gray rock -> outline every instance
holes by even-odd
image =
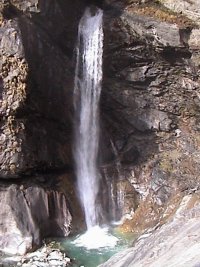
[[[135,242],[133,247],[125,250],[117,254],[105,263],[99,266],[104,267],[140,267],[144,266],[149,267],[155,267],[160,266],[165,267],[170,267],[175,266],[179,267],[198,266],[199,262],[199,255],[200,245],[199,241],[200,235],[200,224],[199,220],[200,210],[200,206],[199,204],[189,210],[188,205],[193,196],[186,196],[181,203],[180,207],[177,211],[173,220],[161,227],[161,228],[150,234],[142,236]]]
[[[9,264],[13,259],[13,265],[15,262],[15,265],[23,267],[31,267],[35,266],[40,267],[46,267],[59,266],[64,267],[69,266],[70,262],[70,259],[65,256],[65,254],[61,253],[61,251],[57,249],[53,249],[47,245],[36,251],[25,255],[22,257],[18,256],[18,258],[14,257],[7,258],[8,266],[11,266]]]
[[[58,260],[62,259],[62,254],[58,251],[54,251],[50,253],[48,257],[49,262],[51,260]]]
[[[199,90],[200,86],[199,75],[200,58],[199,53],[199,29],[193,26],[193,22],[184,16],[190,13],[196,15],[198,11],[199,1],[179,1],[164,0],[159,2],[168,2],[172,6],[182,6],[183,17],[178,11],[178,16],[160,4],[156,4],[151,1],[117,1],[107,0],[108,6],[105,12],[104,29],[105,36],[104,47],[104,79],[102,91],[101,108],[103,131],[103,139],[106,147],[101,146],[102,154],[105,158],[103,164],[109,164],[111,171],[108,177],[117,177],[112,145],[110,143],[114,144],[116,148],[116,153],[121,161],[120,171],[122,180],[128,179],[138,193],[139,201],[135,214],[140,210],[140,204],[145,206],[145,199],[151,199],[156,211],[168,203],[171,196],[179,190],[189,190],[200,184],[199,175],[200,170],[196,163],[199,149],[198,135],[200,113]],[[145,218],[144,211],[142,224],[151,221],[149,212]],[[138,220],[136,215],[133,219],[133,232]],[[137,202],[133,199],[132,207],[137,206]],[[177,128],[181,132],[180,136],[177,135]],[[191,19],[198,22],[195,16]],[[120,3],[125,6],[120,9]],[[170,23],[171,15],[174,19]],[[155,14],[150,11],[155,10]]]
[[[195,49],[199,49],[200,45],[200,30],[198,29],[193,29],[191,33],[190,38],[188,43],[189,43],[190,48]]]
[[[61,266],[62,265],[62,261],[56,260],[52,260],[54,259],[50,260],[49,261],[50,266]]]
[[[38,13],[42,10],[40,8],[39,1],[37,0],[31,0],[25,1],[27,0],[21,0],[23,1],[19,1],[15,3],[14,3],[18,9],[22,10],[24,12],[31,12]]]
[[[161,111],[155,110],[150,110],[152,109],[145,111],[137,117],[134,117],[130,118],[130,122],[132,120],[133,125],[139,130],[142,131],[150,130],[165,131],[170,131],[171,127],[170,126],[172,122],[173,121],[169,119],[167,113]]]
[[[17,21],[13,20],[14,21],[7,21],[3,26],[1,29],[0,34],[0,41],[1,39],[0,46],[0,50],[2,54],[6,54],[7,56],[11,56],[24,57],[24,50],[23,45],[21,41],[21,35]]]
[[[71,220],[71,216],[66,205],[66,199],[63,193],[56,191],[44,189],[38,186],[32,186],[25,188],[14,185],[1,187],[0,194],[1,203],[0,214],[1,227],[0,230],[0,251],[9,254],[17,254],[22,255],[29,251],[34,247],[40,245],[43,238],[50,235],[57,236],[67,236],[69,233],[69,229]]]
[[[189,1],[185,0],[180,0],[176,1],[170,0],[161,0],[160,2],[165,5],[165,6],[173,11],[177,12],[178,13],[182,13],[185,15],[197,24],[199,24],[200,26],[200,13],[199,15],[200,4],[198,0]]]
[[[122,20],[124,24],[128,24],[133,35],[137,35],[143,37],[141,38],[146,38],[152,41],[155,46],[160,46],[183,47],[180,36],[179,27],[176,25],[169,25],[168,23],[164,22],[157,21],[142,15],[132,14],[124,12],[124,13],[121,17]]]
[[[79,1],[69,2],[62,1],[58,3],[54,0],[47,3],[46,1],[31,0],[25,1],[16,0],[9,3],[7,1],[3,2],[0,8],[2,22],[0,32],[0,51],[2,55],[0,62],[0,114],[2,122],[0,126],[0,166],[0,178],[19,178],[22,173],[30,174],[35,172],[35,170],[52,169],[61,169],[72,164],[71,141],[71,131],[72,127],[71,114],[72,101],[71,100],[71,88],[73,88],[73,65],[71,59],[73,52],[77,26],[84,4]],[[18,146],[13,146],[15,142]]]

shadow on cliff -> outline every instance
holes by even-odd
[[[144,38],[143,33],[140,35],[133,30],[128,23],[126,24],[123,19],[123,9],[121,12],[112,12],[118,10],[115,5],[111,8],[111,13],[106,12],[104,23],[104,74],[101,98],[101,108],[102,126],[103,132],[101,138],[104,145],[100,146],[104,156],[102,160],[102,166],[114,162],[118,159],[124,167],[129,166],[138,166],[144,164],[150,160],[153,156],[159,152],[158,142],[159,144],[159,132],[169,132],[171,129],[171,119],[168,113],[163,111],[158,106],[158,100],[165,92],[166,85],[158,80],[158,75],[162,75],[161,67],[166,68],[171,66],[162,53],[157,51],[151,39]],[[154,82],[156,88],[158,87],[159,94],[151,89]]]
[[[74,74],[74,67],[72,63],[73,53],[77,32],[77,27],[84,5],[79,6],[78,10],[76,9],[78,1],[71,2],[71,8],[67,8],[69,4],[64,4],[65,1],[52,1],[48,2],[42,0],[39,12],[25,14],[19,10],[15,10],[18,20],[25,56],[29,69],[29,74],[27,80],[28,89],[27,94],[27,99],[24,106],[18,111],[17,118],[25,122],[25,139],[22,152],[25,157],[25,164],[24,171],[30,170],[30,174],[36,171],[43,171],[63,168],[63,166],[72,166],[71,145],[72,121],[71,116],[72,98],[72,94]],[[146,162],[158,150],[155,132],[150,130],[140,131],[134,127],[134,123],[130,123],[129,119],[122,104],[116,101],[102,90],[102,125],[105,130],[102,134],[102,141],[101,154],[105,155],[102,160],[103,164],[115,163],[118,157],[123,166],[135,166],[136,164]],[[138,107],[133,107],[131,114],[136,111]],[[67,15],[71,18],[66,25]],[[144,128],[147,128],[144,121]],[[119,95],[122,93],[115,91]]]
[[[21,40],[24,50],[24,56],[28,66],[28,75],[26,83],[26,99],[24,104],[18,110],[16,116],[17,120],[22,121],[25,125],[22,149],[22,153],[24,156],[24,164],[22,174],[30,175],[37,171],[46,171],[67,168],[72,168],[71,142],[72,122],[71,111],[74,69],[73,62],[73,51],[76,38],[78,22],[83,10],[84,4],[77,0],[73,1],[52,1],[40,1],[37,7],[33,6],[33,11],[27,10],[19,10],[16,6],[10,5],[6,12],[6,16],[17,21],[19,29],[21,33]]]
[[[86,1],[77,0],[73,1],[54,0],[46,1],[38,1],[38,5],[31,6],[10,4],[6,11],[6,17],[17,21],[21,36],[21,40],[24,50],[24,55],[28,68],[28,76],[26,82],[25,96],[27,100],[17,109],[16,119],[22,122],[25,126],[21,152],[24,156],[21,174],[30,175],[37,171],[57,170],[64,168],[72,168],[73,164],[71,151],[72,127],[73,123],[72,112],[72,98],[74,75],[74,64],[73,53],[77,36],[78,23],[82,14],[86,4],[95,4],[103,8],[103,1]]]
[[[121,103],[116,100],[109,92],[109,88],[104,88],[102,94],[101,102],[102,118],[101,123],[102,133],[101,137],[102,141],[101,150],[102,150],[100,154],[105,156],[102,159],[102,165],[108,165],[113,163],[119,160],[124,167],[133,166],[144,163],[154,155],[158,152],[158,137],[155,129],[149,128],[148,122],[144,121],[139,111],[140,109],[135,102],[133,97],[132,102],[132,106],[126,107]],[[115,90],[115,94],[123,94],[123,90],[122,92]]]
[[[47,173],[53,177],[59,176],[61,171],[71,171],[72,167],[71,143],[72,125],[71,111],[74,74],[74,67],[72,62],[73,56],[73,51],[76,38],[78,22],[83,10],[84,4],[77,0],[73,1],[47,1],[39,1],[39,7],[32,11],[21,10],[15,6],[10,4],[6,11],[6,18],[11,19],[16,21],[21,34],[20,38],[24,49],[24,59],[28,66],[28,75],[25,83],[26,99],[22,106],[17,110],[16,116],[16,120],[23,123],[25,127],[22,138],[22,145],[21,158],[23,162],[20,172],[21,177],[34,177],[38,174]],[[53,220],[57,213],[62,211],[56,211],[53,200],[48,203],[53,213],[49,215],[52,225],[46,229],[45,223],[38,221],[38,227],[43,235],[62,235]],[[39,200],[35,199],[34,205],[28,212],[35,213],[40,205]],[[16,222],[22,233],[26,233],[20,221],[21,217],[16,214]],[[19,182],[23,184],[22,178]],[[52,189],[56,190],[53,184]],[[28,229],[31,233],[32,229]],[[30,7],[26,6],[27,10]]]

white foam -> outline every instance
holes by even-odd
[[[119,240],[118,238],[114,236],[109,233],[107,228],[100,228],[99,226],[95,226],[91,228],[87,231],[87,232],[77,238],[73,243],[74,244],[79,247],[84,247],[89,250],[92,249],[96,249],[110,247],[115,247],[117,244]]]
[[[74,106],[75,110],[74,119],[75,132],[74,141],[74,159],[75,159],[77,182],[80,200],[84,210],[87,229],[98,224],[98,209],[96,205],[97,201],[97,197],[99,190],[99,183],[100,176],[97,168],[99,145],[99,103],[101,91],[102,75],[103,41],[103,11],[100,9],[96,9],[95,16],[90,8],[87,8],[79,24],[77,50],[77,58],[75,75],[74,94]]]

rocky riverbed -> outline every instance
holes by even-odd
[[[58,267],[62,267],[71,266],[71,260],[63,253],[58,249],[54,249],[48,246],[43,246],[42,248],[32,253],[29,253],[24,256],[8,257],[4,258],[2,261],[2,265],[0,266],[7,267],[12,266],[19,267],[17,266],[24,267],[54,267],[52,266]]]

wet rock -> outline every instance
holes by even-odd
[[[70,230],[71,216],[68,210],[66,198],[64,194],[55,190],[47,189],[32,184],[28,186],[9,185],[1,185],[0,197],[1,199],[1,214],[0,243],[0,250],[7,254],[17,254],[22,255],[40,245],[43,238],[49,236],[67,236]]]
[[[139,33],[140,23],[144,18],[144,24],[140,27],[144,27],[147,20],[157,23],[156,19],[153,15],[148,17],[145,13],[137,20],[138,16],[135,16],[134,4],[132,9],[127,7],[126,11],[120,15],[111,18],[107,17],[105,23],[109,22],[107,27],[105,27],[105,38],[107,41],[105,44],[105,64],[104,89],[102,93],[102,111],[104,116],[105,124],[111,125],[112,122],[114,142],[118,143],[132,135],[132,143],[135,136],[138,140],[138,132],[146,131],[151,135],[152,139],[161,138],[159,134],[151,134],[152,131],[164,131],[172,133],[177,124],[180,120],[178,116],[185,116],[182,111],[186,108],[188,110],[196,105],[191,98],[191,93],[194,98],[199,87],[199,82],[195,80],[196,71],[192,66],[193,62],[189,60],[191,55],[187,45],[178,41],[168,44],[165,48],[165,43],[161,42],[158,49],[158,43],[154,43],[156,38],[144,35],[151,32]],[[131,76],[131,80],[124,81],[124,78]],[[147,134],[144,134],[140,139],[147,138]],[[158,32],[157,24],[153,24]],[[140,154],[145,147],[139,149]],[[166,23],[171,29],[171,23]],[[193,122],[188,117],[188,122]],[[145,8],[151,8],[151,5]],[[135,27],[138,22],[139,26]],[[177,23],[176,27],[180,28]],[[158,11],[160,7],[156,7]],[[112,128],[108,131],[112,132]]]
[[[140,230],[137,225],[142,224],[142,231],[157,224],[164,208],[178,191],[192,191],[199,186],[199,161],[200,97],[199,68],[200,64],[199,45],[199,29],[193,25],[198,23],[198,1],[178,1],[162,0],[165,5],[175,11],[184,13],[188,18],[179,13],[175,14],[152,1],[119,1],[105,0],[104,77],[101,104],[102,138],[105,144],[101,146],[104,158],[101,162],[111,170],[107,176],[115,190],[115,198],[120,197],[120,192],[125,191],[124,213],[134,211],[132,228]],[[72,124],[72,95],[74,68],[73,58],[78,22],[85,4],[83,0],[63,1],[11,0],[9,5],[1,5],[0,25],[2,26],[0,32],[2,58],[0,64],[1,68],[0,91],[0,178],[19,178],[23,175],[29,176],[34,173],[49,172],[72,168],[71,142]],[[36,199],[46,199],[46,191],[42,189],[20,187],[16,185],[1,192],[10,200],[12,191],[14,205],[19,200],[26,218],[14,206],[15,212],[5,203],[6,209],[11,216],[22,217],[26,223],[25,238],[17,227],[14,219],[14,232],[10,231],[13,242],[10,247],[18,254],[17,244],[23,242],[21,253],[32,247],[33,240],[37,246],[41,233],[39,229],[43,229],[43,222],[40,227],[35,220],[39,221],[44,215],[38,208],[38,215],[28,210],[35,210],[34,205],[38,204]],[[80,217],[75,204],[73,210],[78,222]],[[56,203],[57,194],[49,193],[49,197]],[[105,197],[106,212],[109,212],[110,205]],[[74,189],[69,196],[74,203]],[[38,179],[39,183],[46,184],[48,180]],[[31,195],[27,203],[24,197]],[[11,227],[5,215],[6,224]],[[117,148],[114,153],[112,143]],[[65,184],[66,188],[71,188],[69,184]],[[44,209],[45,217],[49,213]],[[39,263],[38,258],[34,264]],[[120,175],[118,170],[120,164]]]
[[[123,152],[122,156],[121,157],[120,162],[123,164],[133,164],[134,162],[136,163],[139,157],[140,153],[137,149],[136,147],[131,147],[133,148],[130,148]]]
[[[199,43],[198,20],[194,15],[193,19],[191,14],[197,13],[198,2],[179,1],[175,2],[166,0],[157,2],[147,1],[123,1],[124,7],[120,9],[119,1],[107,1],[115,11],[105,10],[105,23],[104,30],[105,34],[104,51],[104,77],[101,102],[102,121],[106,149],[102,148],[105,159],[102,164],[110,166],[109,177],[116,177],[116,161],[119,160],[122,182],[128,180],[134,189],[133,193],[136,197],[131,200],[134,211],[132,219],[125,221],[122,230],[140,233],[157,224],[164,209],[178,192],[194,190],[200,183],[198,174],[200,170],[196,163],[199,156],[199,140],[198,136],[199,122],[199,90],[200,86],[199,77]],[[182,8],[182,14],[177,10],[169,6],[180,6],[184,3],[186,9]],[[112,143],[116,149],[114,156]],[[164,3],[168,9],[159,2]]]
[[[100,192],[99,194],[102,207],[103,207],[103,212],[104,220],[106,219],[109,221],[115,221],[125,220],[126,217],[130,217],[130,214],[134,213],[138,206],[138,202],[137,193],[134,187],[129,180],[125,178],[124,166],[119,163],[118,159],[115,164],[115,165],[111,164],[103,167],[101,171],[102,173],[102,182]],[[122,162],[125,166],[129,166],[130,162],[131,161]],[[124,159],[125,161],[125,156]]]

